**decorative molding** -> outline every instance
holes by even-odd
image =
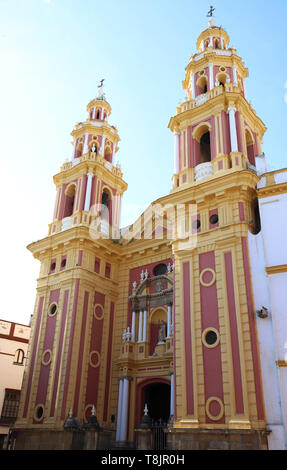
[[[266,267],[265,270],[268,275],[276,274],[281,273],[287,272],[287,264],[283,264],[285,265],[279,265],[270,267]]]

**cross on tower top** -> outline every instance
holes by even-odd
[[[207,17],[211,17],[209,18],[213,17],[213,12],[214,14],[215,8],[212,6],[210,6],[210,9],[207,15]]]

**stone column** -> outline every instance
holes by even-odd
[[[238,86],[237,73],[237,68],[235,64],[232,68],[233,72],[233,84],[234,86]]]
[[[179,132],[175,132],[174,135],[174,173],[177,174],[179,173],[179,142],[180,134]]]
[[[191,83],[192,95],[192,99],[195,99],[195,77],[194,73],[191,72],[191,77],[190,79]]]
[[[135,342],[135,311],[133,311],[132,316],[132,323],[131,330],[132,338],[132,342]]]
[[[61,191],[59,187],[57,188],[57,192],[56,199],[54,209],[53,219],[54,221],[57,217],[58,210],[58,206],[60,195],[60,193]]]
[[[142,311],[140,311],[139,316],[139,321],[138,336],[138,341],[139,343],[142,342],[142,335],[143,331],[142,326]]]
[[[116,437],[116,441],[119,441],[120,439],[121,421],[122,403],[123,391],[123,380],[121,377],[119,380],[119,384],[118,403],[117,418]]]
[[[209,79],[210,89],[211,91],[214,87],[214,80],[213,67],[213,63],[209,63]]]
[[[88,145],[88,134],[85,134],[84,140],[83,151],[83,155],[88,153],[89,150]]]
[[[172,309],[171,305],[168,305],[168,309],[167,322],[167,338],[170,338],[171,334],[171,307]]]
[[[127,433],[128,415],[129,395],[129,382],[130,378],[126,377],[123,380],[122,404],[121,416],[120,435],[120,441],[125,441],[127,438]]]
[[[147,312],[145,309],[144,311],[143,328],[143,342],[146,342],[147,340]]]
[[[100,150],[100,154],[103,156],[104,156],[105,150],[105,142],[106,138],[103,134],[102,138],[102,142]]]
[[[91,191],[92,187],[92,183],[93,175],[92,173],[88,173],[87,176],[87,182],[86,193],[85,202],[84,211],[89,211],[90,207]]]
[[[76,151],[77,139],[74,139],[73,147],[72,158],[73,160],[75,157]]]
[[[171,386],[170,403],[170,417],[173,417],[174,415],[174,375],[172,372],[170,376],[171,378]]]
[[[229,107],[228,109],[230,125],[230,130],[231,148],[231,152],[238,152],[238,140],[237,136],[236,123],[235,116],[236,108],[234,107]]]

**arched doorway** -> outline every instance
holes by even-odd
[[[147,405],[148,415],[151,419],[152,443],[152,450],[166,450],[167,446],[166,434],[165,430],[169,422],[171,406],[170,401],[171,391],[170,382],[165,379],[157,378],[152,379],[148,379],[140,384],[139,383],[138,396],[138,402],[139,408],[137,409],[138,415],[138,425],[140,421],[139,417],[143,415],[143,411]]]
[[[143,400],[144,404],[146,404],[149,411],[149,415],[153,421],[157,421],[161,419],[165,422],[168,422],[170,415],[170,385],[163,383],[153,383],[146,386],[143,390]]]

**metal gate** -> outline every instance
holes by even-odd
[[[152,445],[153,445],[152,449],[155,450],[166,450],[166,438],[167,434],[164,431],[167,426],[167,423],[160,418],[160,419],[156,421],[154,419],[152,422]]]

